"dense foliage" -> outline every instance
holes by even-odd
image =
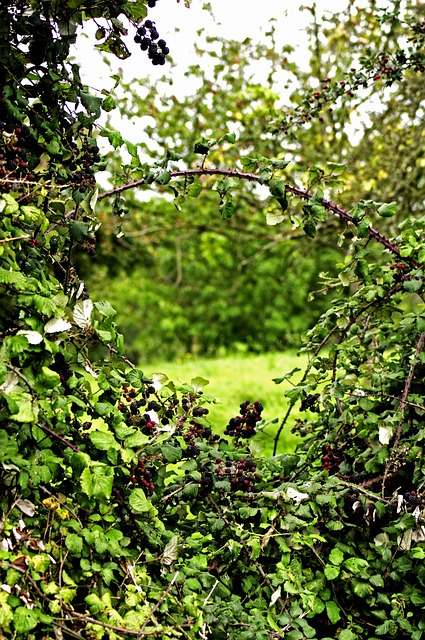
[[[145,18],[145,2],[84,2],[49,3],[16,1],[1,7],[1,114],[0,281],[1,307],[0,418],[0,629],[4,638],[110,638],[153,637],[223,640],[334,638],[339,640],[378,639],[385,636],[417,640],[424,637],[425,559],[423,438],[425,342],[424,275],[424,216],[403,211],[395,218],[397,203],[362,199],[347,211],[330,200],[334,186],[341,187],[342,164],[334,162],[308,170],[304,187],[292,180],[284,157],[238,152],[233,133],[194,141],[201,166],[176,167],[177,155],[169,150],[161,163],[141,163],[137,148],[113,130],[99,130],[118,148],[125,143],[133,161],[111,190],[97,194],[94,172],[104,166],[96,141],[98,116],[114,106],[110,95],[93,95],[81,82],[77,66],[67,64],[68,45],[82,19],[107,17],[100,46],[124,58],[124,13],[138,29]],[[96,212],[96,202],[110,200],[115,213],[124,212],[126,191],[147,186],[171,190],[181,208],[214,182],[224,226],[235,213],[235,198],[243,197],[246,183],[262,185],[269,193],[267,217],[277,228],[287,220],[310,239],[319,234],[328,219],[338,219],[351,248],[322,286],[335,293],[333,303],[310,331],[304,349],[309,357],[308,369],[287,394],[291,406],[276,436],[276,455],[269,459],[255,456],[252,442],[268,414],[255,397],[243,400],[220,438],[208,420],[208,406],[215,399],[204,392],[206,381],[196,377],[188,384],[176,385],[163,374],[147,375],[129,360],[115,322],[115,311],[107,301],[93,300],[83,282],[76,257],[80,253],[93,256],[102,237]],[[388,75],[392,84],[408,73],[423,77],[425,24],[393,3],[392,11],[381,14],[381,22],[405,30],[406,37],[395,54],[400,66]],[[372,44],[344,96],[355,94],[360,85],[374,86],[383,51],[374,51]],[[280,433],[296,405],[306,416],[293,427],[305,438],[295,455],[278,451]],[[320,118],[312,89],[293,118]],[[222,167],[207,164],[212,149],[235,145]],[[328,79],[327,105],[338,99],[342,91],[340,81]],[[389,217],[399,222],[391,240],[377,228]],[[289,120],[271,124],[289,133]],[[282,373],[277,384],[296,372]]]
[[[208,164],[238,163],[238,156],[259,153],[267,157],[284,156],[290,163],[284,173],[296,185],[306,184],[306,169],[313,169],[307,179],[311,184],[328,162],[343,163],[347,170],[339,179],[344,188],[338,195],[338,203],[351,207],[355,201],[379,196],[381,200],[398,202],[399,219],[409,212],[419,216],[423,200],[422,151],[415,134],[421,122],[422,74],[400,68],[400,48],[407,29],[401,22],[389,20],[382,27],[375,6],[366,6],[360,11],[351,3],[343,13],[325,12],[326,19],[319,26],[314,5],[309,47],[302,53],[310,58],[307,70],[290,46],[279,42],[280,24],[272,23],[259,44],[247,38],[242,43],[204,34],[195,45],[200,64],[190,58],[183,80],[134,78],[119,90],[115,100],[124,122],[131,122],[140,157],[161,164],[167,147],[183,158],[185,167],[200,164],[194,149],[199,137],[219,138],[229,130],[237,134],[237,145],[212,145],[208,155]],[[126,213],[113,219],[104,200],[97,210],[102,220],[102,242],[95,258],[79,260],[79,268],[92,292],[107,296],[117,310],[118,321],[126,336],[127,349],[135,359],[186,354],[218,354],[243,348],[255,352],[298,346],[301,337],[331,304],[332,293],[317,295],[313,306],[308,304],[309,293],[320,288],[320,273],[336,276],[334,265],[350,253],[349,236],[343,237],[344,226],[334,219],[323,220],[313,243],[287,219],[273,227],[267,214],[273,207],[266,189],[251,188],[235,194],[233,201],[237,212],[225,225],[217,214],[218,192],[202,191],[196,186],[178,212],[165,186],[155,198],[139,190],[125,194]],[[125,182],[139,160],[133,158],[121,169],[116,153],[112,159],[118,180]],[[281,123],[290,93],[293,107],[289,131]],[[364,56],[367,42],[374,61],[360,71],[357,64]],[[395,233],[390,220],[380,222],[380,230]],[[187,76],[191,89],[186,96],[181,92]],[[379,102],[367,100],[379,88]],[[125,235],[117,240],[114,233],[118,225]],[[409,20],[414,18],[419,8],[411,6]],[[230,307],[227,303],[229,290],[235,303]],[[183,75],[178,65],[176,75]]]

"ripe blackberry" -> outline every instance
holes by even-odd
[[[184,452],[184,457],[189,458],[194,458],[198,456],[200,452],[200,448],[196,445],[188,445],[185,451]]]

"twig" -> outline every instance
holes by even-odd
[[[185,487],[195,484],[194,482],[188,482],[186,483],[185,483],[180,487],[174,491],[166,495],[162,498],[161,498],[160,502],[165,502],[172,497],[177,494],[184,490]]]
[[[367,393],[357,394],[353,393],[347,394],[351,397],[361,398],[368,397],[378,397],[387,398],[399,401],[401,404],[401,398],[398,396],[381,392],[376,392],[374,393]],[[411,402],[406,400],[405,405],[419,409],[425,411],[425,406],[420,404]]]
[[[207,595],[204,600],[203,605],[204,606],[206,605],[210,597],[213,593],[217,586],[220,582],[217,578],[216,581],[210,591]]]
[[[19,240],[27,239],[31,238],[31,235],[22,235],[20,236],[12,237],[8,238],[0,239],[0,244],[2,243],[13,242]]]
[[[134,369],[137,367],[129,359],[122,355],[120,356],[122,360],[122,361],[126,363],[130,368]],[[106,345],[110,352],[116,355],[118,355],[118,351],[110,344],[109,343]]]
[[[406,381],[401,400],[399,409],[404,415],[405,408],[407,405],[407,399],[413,379],[415,371],[416,366],[418,362],[418,357],[421,351],[423,350],[425,342],[425,332],[422,332],[418,341],[413,358],[410,367],[408,377]],[[399,422],[393,447],[395,450],[399,446],[401,438],[402,433],[402,429],[404,417],[402,416]]]
[[[80,452],[81,450],[78,446],[74,445],[68,440],[62,436],[58,434],[45,425],[41,424],[42,423],[36,422],[37,426],[48,433],[55,438],[61,441],[69,447],[74,451],[76,452]]]
[[[140,633],[142,634],[149,620],[155,612],[165,599],[168,594],[171,590],[180,572],[181,571],[177,571],[173,577],[170,583],[159,600],[152,608],[142,626]]]
[[[258,182],[260,178],[258,174],[249,173],[232,169],[210,168],[201,167],[201,168],[181,170],[175,170],[170,172],[171,178],[195,176],[210,176],[219,175],[236,178],[252,182]],[[396,244],[371,226],[368,229],[369,236],[373,238],[398,257],[400,258],[400,251]],[[141,186],[145,184],[147,179],[143,178],[138,180],[118,186],[106,191],[99,195],[98,200]],[[354,224],[353,218],[349,212],[330,201],[324,199],[321,204],[327,210],[338,216],[347,223]],[[286,191],[304,200],[309,200],[314,196],[306,190],[301,189],[290,184],[285,184]]]

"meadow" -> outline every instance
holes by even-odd
[[[296,367],[303,369],[307,359],[291,351],[257,355],[251,354],[232,355],[216,358],[187,357],[171,362],[159,361],[150,364],[149,371],[141,365],[142,369],[148,374],[163,373],[176,383],[189,383],[194,377],[201,377],[209,381],[204,390],[205,394],[214,397],[215,402],[207,406],[210,411],[209,417],[215,432],[222,433],[231,417],[238,415],[240,403],[246,400],[254,401],[258,400],[264,407],[263,415],[264,421],[273,421],[258,432],[252,443],[255,452],[264,455],[271,455],[273,447],[273,439],[289,403],[283,393],[291,384],[287,381],[280,384],[273,383],[273,378],[279,378]],[[281,436],[278,451],[280,453],[293,451],[299,440],[290,430],[299,414],[295,411]]]

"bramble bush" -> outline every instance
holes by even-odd
[[[196,638],[216,640],[334,638],[341,640],[392,638],[418,640],[424,636],[425,558],[423,438],[425,344],[424,275],[424,217],[405,217],[393,239],[379,233],[379,221],[395,215],[396,204],[364,199],[347,211],[328,199],[344,168],[338,164],[310,170],[304,188],[285,179],[286,160],[253,154],[241,157],[233,169],[208,166],[208,153],[214,144],[237,144],[233,136],[197,142],[202,165],[176,169],[171,151],[157,167],[140,164],[136,148],[114,132],[96,128],[101,111],[114,107],[110,94],[93,95],[81,82],[77,66],[66,62],[70,44],[82,19],[101,19],[99,45],[120,57],[126,57],[124,15],[137,28],[146,23],[145,2],[86,2],[83,8],[72,0],[57,3],[15,1],[0,9],[1,94],[0,222],[1,360],[0,627],[3,638]],[[330,216],[340,218],[352,250],[323,285],[335,292],[335,301],[310,332],[303,347],[310,360],[301,380],[286,393],[291,404],[276,434],[274,457],[257,457],[251,444],[268,413],[254,396],[243,400],[220,438],[208,420],[208,407],[215,399],[204,392],[206,381],[199,377],[177,386],[163,374],[147,375],[129,360],[109,302],[92,300],[75,266],[74,252],[95,253],[98,228],[96,202],[106,198],[123,208],[125,191],[147,184],[173,190],[183,207],[185,197],[215,183],[224,220],[235,213],[232,195],[249,182],[268,186],[275,224],[288,219],[312,238]],[[413,38],[401,41],[397,70],[385,75],[390,85],[406,72],[423,74],[425,24],[401,15],[398,2],[381,20],[398,21]],[[125,181],[98,195],[94,176],[104,165],[96,140],[98,132],[127,147],[133,159]],[[292,427],[304,439],[295,454],[279,452],[279,436],[296,405],[306,416]],[[374,82],[380,60],[370,51],[360,71],[349,74],[347,93]],[[318,116],[317,105],[308,96],[295,120]],[[328,80],[327,104],[338,98],[342,84],[338,78]],[[336,297],[348,286],[352,295]],[[291,379],[294,370],[274,380]],[[278,126],[291,128],[290,118]]]

